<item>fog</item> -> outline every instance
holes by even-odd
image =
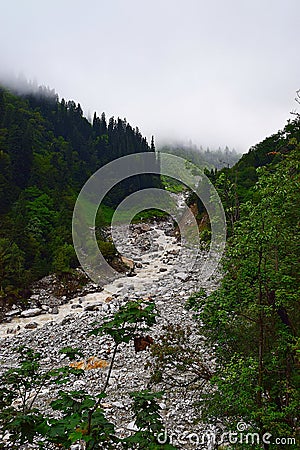
[[[135,0],[116,0],[112,2],[91,0],[87,2],[66,0],[36,1],[2,0],[0,20],[0,77],[7,81],[20,74],[28,79],[55,89],[59,96],[80,102],[87,116],[105,111],[107,116],[124,117],[150,139],[153,133],[157,144],[175,141],[187,142],[191,140],[194,144],[216,148],[227,145],[241,152],[283,127],[291,112],[297,105],[294,100],[296,90],[300,87],[300,73],[299,52],[300,33],[299,22],[300,4],[298,0],[238,0],[216,1],[188,0],[184,2],[173,0],[154,0],[148,3]]]

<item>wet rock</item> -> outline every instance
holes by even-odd
[[[33,317],[38,315],[42,313],[43,310],[40,308],[34,308],[30,309],[22,311],[20,315],[23,317]]]
[[[127,272],[127,277],[133,277],[137,275],[135,272],[129,272],[128,274]]]
[[[135,265],[133,260],[130,259],[124,256],[121,256],[121,260],[125,266],[129,268],[130,270],[134,270]]]
[[[7,318],[11,318],[19,315],[21,311],[22,310],[17,309],[13,309],[15,310],[12,310],[6,313],[5,315]]]
[[[103,306],[103,302],[96,302],[92,304],[88,304],[84,307],[84,311],[95,311],[101,309]]]
[[[27,324],[26,324],[24,328],[27,329],[36,329],[38,326],[39,325],[35,322],[31,322]]]

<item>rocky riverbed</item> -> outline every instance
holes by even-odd
[[[43,367],[49,367],[61,364],[60,348],[70,346],[81,349],[86,360],[93,357],[110,362],[112,343],[109,338],[87,335],[95,321],[100,323],[115,313],[118,308],[129,300],[140,299],[150,299],[154,302],[159,313],[156,324],[151,331],[151,336],[155,342],[163,332],[166,325],[190,327],[188,339],[189,350],[202,351],[208,366],[213,363],[209,354],[203,346],[203,342],[191,313],[184,308],[185,303],[191,294],[203,287],[209,292],[216,288],[218,281],[217,274],[204,283],[201,279],[201,270],[208,253],[200,250],[192,271],[188,272],[186,268],[189,262],[187,254],[179,259],[181,246],[174,233],[172,222],[166,222],[132,225],[128,236],[125,232],[125,228],[120,226],[115,233],[118,239],[117,246],[119,251],[134,263],[126,275],[121,275],[99,291],[76,297],[61,305],[56,305],[55,314],[46,307],[35,311],[31,308],[23,313],[18,312],[11,321],[0,325],[1,346],[0,351],[0,372],[15,365],[15,356],[12,349],[23,343],[43,353]],[[102,405],[110,419],[116,424],[117,434],[122,437],[135,429],[133,418],[130,414],[130,403],[128,392],[147,388],[149,382],[152,362],[149,350],[136,353],[132,343],[119,348],[109,385],[107,398]],[[201,433],[201,426],[194,423],[196,417],[193,405],[198,394],[184,386],[170,389],[167,385],[158,385],[159,389],[165,389],[165,394],[161,404],[164,420],[169,433],[174,432],[174,445],[178,448],[209,448],[207,443],[202,447],[187,439],[182,445],[175,440],[182,433]],[[83,378],[74,382],[69,388],[84,389],[93,394],[100,392],[107,374],[107,367],[90,370],[86,370]],[[56,390],[45,388],[38,397],[37,404],[41,409],[49,410],[49,403],[56,397]],[[1,438],[4,448],[10,448],[8,433]],[[19,449],[38,448],[28,444]]]

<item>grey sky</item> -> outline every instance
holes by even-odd
[[[295,92],[300,86],[300,68],[299,55],[300,31],[299,22],[300,0],[209,0],[187,0],[183,1],[171,0],[89,0],[85,1],[65,0],[38,1],[34,0],[1,0],[0,25],[0,51],[1,71],[21,72],[27,77],[54,88],[60,96],[80,102],[86,113],[106,111],[107,115],[126,117],[133,126],[138,126],[148,140],[153,133],[157,142],[174,139],[189,140],[204,145],[234,147],[243,152],[266,136],[283,127],[291,110],[296,107]]]

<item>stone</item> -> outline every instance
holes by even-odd
[[[14,309],[16,310],[12,310],[6,313],[5,316],[9,318],[16,316],[20,314],[20,310],[18,309]]]
[[[24,317],[33,317],[41,314],[42,310],[41,308],[30,308],[32,309],[25,310],[21,312],[21,316]]]
[[[121,260],[125,266],[129,268],[130,270],[134,270],[134,265],[135,267],[134,261],[126,257],[121,255]]]
[[[75,390],[79,389],[83,389],[83,388],[86,384],[84,380],[75,380],[73,383],[73,387]]]
[[[101,403],[101,407],[105,408],[108,409],[106,408],[111,408],[112,406],[112,404],[108,403]]]
[[[85,311],[94,311],[98,310],[103,307],[103,302],[96,302],[94,303],[85,305],[84,310]]]
[[[127,429],[131,431],[139,431],[139,428],[136,426],[135,421],[130,422],[127,426]]]
[[[133,277],[137,275],[135,272],[129,272],[128,274],[127,272],[127,277]]]
[[[183,272],[177,272],[179,273],[175,274],[175,278],[177,278],[184,282],[188,280],[190,276],[188,276],[190,275]]]
[[[119,408],[122,408],[120,409],[127,407],[124,405],[125,404],[118,401],[114,401],[116,402],[112,402],[112,406]]]
[[[39,325],[35,322],[31,322],[27,324],[26,324],[24,328],[27,329],[36,329],[38,326]]]

